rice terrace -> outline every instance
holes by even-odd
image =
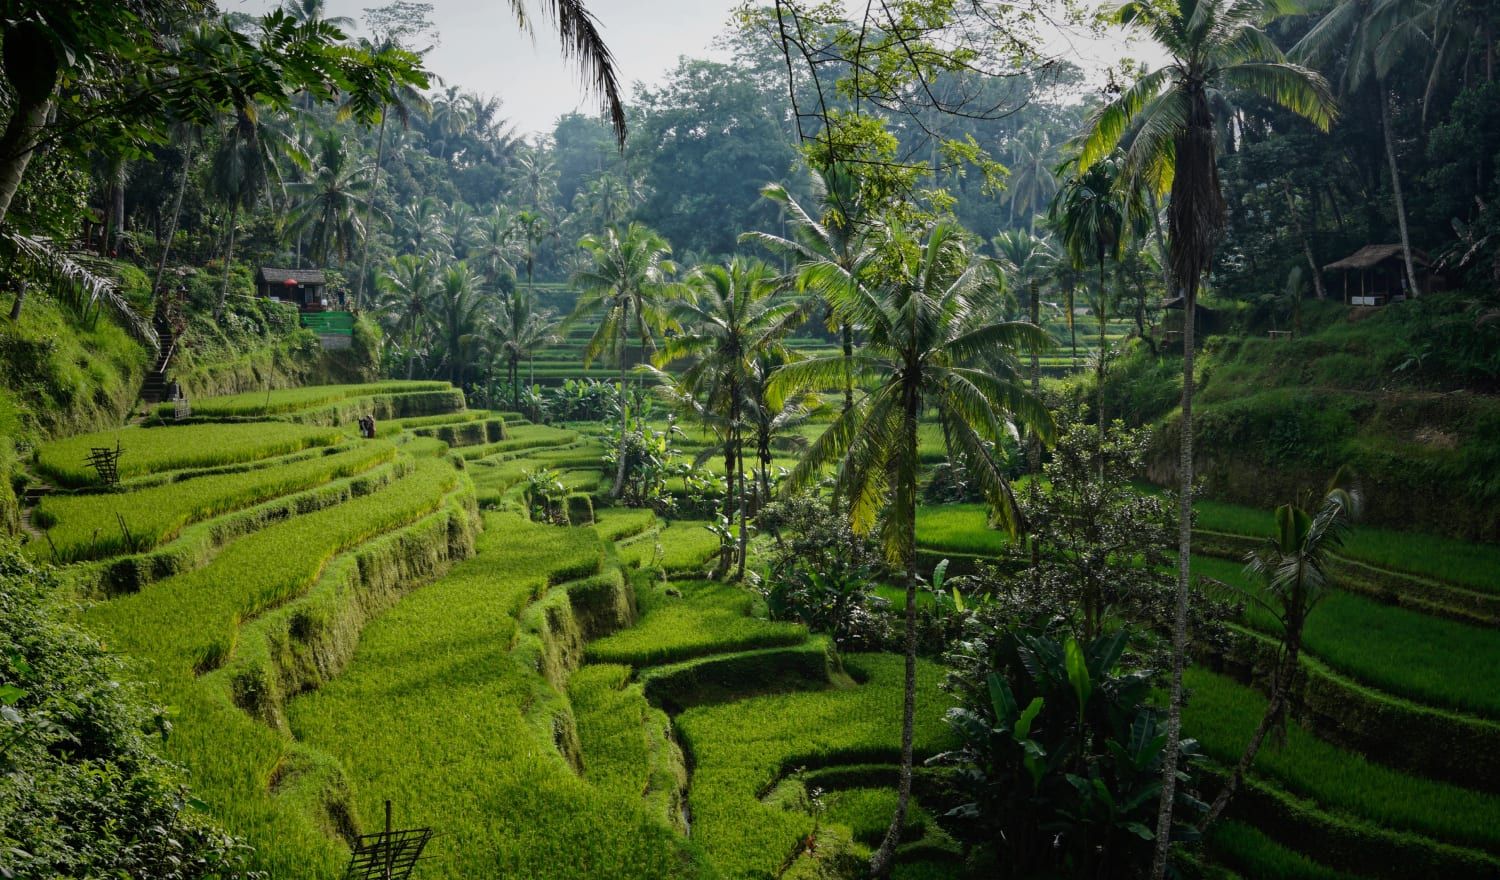
[[[1487,0],[1020,0],[390,0],[6,0],[0,26],[0,703],[0,878],[23,880],[1103,880],[1489,880],[1500,875],[1500,9]]]

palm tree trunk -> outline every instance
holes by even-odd
[[[617,453],[617,465],[615,478],[611,493],[611,498],[619,498],[622,492],[625,480],[629,405],[626,369],[626,347],[623,331],[619,347],[618,361],[619,377],[620,435]],[[622,315],[622,331],[624,324]]]
[[[16,288],[13,303],[9,313],[9,318],[11,322],[15,322],[19,320],[29,287],[29,282],[23,277],[17,277],[15,281]]]
[[[1199,829],[1206,830],[1221,816],[1252,765],[1265,739],[1281,713],[1298,667],[1300,648],[1300,625],[1297,632],[1288,632],[1285,656],[1275,672],[1272,683],[1272,690],[1266,710],[1236,766],[1219,795],[1215,798]]]
[[[743,446],[743,439],[738,426],[735,430],[736,441],[739,493],[739,537],[737,555],[737,578],[743,580],[745,572],[747,559],[748,531],[747,526],[747,498]]]
[[[512,390],[511,403],[511,409],[518,412],[519,406],[519,365],[517,356],[512,355],[510,359],[510,381]]]
[[[732,436],[732,432],[726,432],[724,461],[726,480],[726,489],[722,514],[726,532],[721,536],[720,559],[714,574],[715,579],[726,575],[732,564],[733,543],[727,532],[728,527],[734,522],[735,457]]]
[[[878,849],[872,856],[870,870],[874,879],[889,876],[897,846],[903,833],[911,797],[913,769],[917,639],[916,620],[917,579],[915,545],[915,522],[913,513],[902,526],[905,532],[906,564],[903,707],[897,805],[890,824]],[[903,489],[912,500],[916,497],[917,422],[919,414],[915,390],[908,391],[905,406],[905,431],[904,444],[909,463],[902,478],[908,483]]]
[[[844,400],[843,411],[847,412],[852,408],[853,402],[852,383],[852,357],[853,351],[852,328],[850,324],[844,322],[840,327],[842,351],[844,362]]]
[[[1188,278],[1184,289],[1183,332],[1183,379],[1179,468],[1179,532],[1178,573],[1172,635],[1172,656],[1161,786],[1152,877],[1159,880],[1164,877],[1170,855],[1178,766],[1181,747],[1181,714],[1183,699],[1183,678],[1187,641],[1187,619],[1192,542],[1193,504],[1193,435],[1192,406],[1194,390],[1194,354],[1197,278]]]
[[[1098,261],[1099,271],[1099,310],[1098,314],[1099,334],[1099,346],[1096,369],[1097,373],[1098,422],[1101,440],[1103,439],[1106,424],[1105,415],[1105,391],[1104,386],[1106,367],[1107,291],[1105,286],[1104,262],[1102,258]],[[1102,480],[1103,461],[1101,457],[1100,467]]]
[[[110,232],[106,239],[104,256],[118,256],[121,242],[124,233],[125,211],[126,166],[124,159],[117,159],[111,170],[109,220]]]
[[[372,217],[378,195],[379,178],[385,150],[385,140],[384,136],[388,106],[382,108],[382,117],[379,128],[376,163],[373,172],[370,196],[366,206],[363,238],[361,246],[360,271],[356,284],[355,301],[355,309],[361,308],[364,283],[368,272],[368,261],[369,245],[372,234]]]
[[[1406,212],[1398,167],[1390,118],[1388,97],[1383,79],[1378,82],[1380,92],[1379,97],[1383,138],[1389,166],[1389,170],[1401,241],[1406,279],[1409,286],[1409,296],[1414,298],[1421,295],[1415,273]]]
[[[165,267],[169,259],[171,248],[180,220],[180,214],[190,174],[192,160],[195,146],[191,132],[188,137],[184,155],[183,168],[174,202],[171,216],[165,236],[158,267],[152,289],[153,295],[160,296],[160,289]]]
[[[1040,327],[1040,281],[1033,277],[1029,284],[1029,299],[1030,321],[1035,327]],[[1030,474],[1035,475],[1040,473],[1040,456],[1041,452],[1040,439],[1034,430],[1029,432],[1028,454]],[[1040,360],[1038,350],[1032,349],[1030,356],[1031,386],[1033,395],[1039,395],[1040,383]]]
[[[1316,297],[1320,300],[1327,299],[1327,291],[1322,278],[1321,272],[1312,250],[1310,240],[1304,229],[1300,213],[1297,209],[1293,195],[1290,180],[1283,180],[1283,187],[1294,232],[1302,242],[1304,257],[1307,261],[1314,285]]]
[[[227,241],[224,262],[224,268],[220,291],[214,314],[216,320],[222,318],[227,299],[229,283],[232,272],[232,264],[234,247],[236,238],[236,229],[239,204],[236,198],[231,204],[228,218]]]

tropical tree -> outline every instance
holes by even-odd
[[[1193,481],[1192,420],[1194,334],[1198,285],[1211,260],[1224,220],[1225,207],[1217,173],[1215,127],[1209,94],[1217,90],[1238,89],[1257,94],[1300,115],[1326,131],[1336,112],[1326,81],[1314,71],[1288,61],[1261,27],[1283,10],[1283,4],[1261,0],[1167,0],[1163,2],[1127,2],[1114,13],[1121,24],[1144,31],[1172,57],[1169,63],[1147,74],[1094,114],[1081,139],[1078,166],[1082,171],[1107,158],[1126,141],[1122,172],[1130,183],[1169,193],[1168,222],[1171,278],[1183,296],[1183,386],[1181,414],[1178,583],[1173,628],[1173,656],[1153,876],[1164,877],[1169,858],[1181,736],[1182,673],[1187,649],[1187,609],[1190,578]]]
[[[479,279],[464,261],[458,261],[447,266],[442,272],[435,289],[432,312],[444,350],[450,381],[454,386],[462,388],[466,372],[466,367],[478,345],[486,312],[485,298],[481,292]]]
[[[511,387],[511,409],[519,409],[519,365],[522,360],[530,361],[538,350],[547,345],[556,343],[560,338],[556,332],[558,325],[549,311],[537,309],[536,296],[528,291],[517,291],[515,295],[501,302],[496,309],[491,329],[495,346],[507,369],[507,377]]]
[[[938,221],[921,240],[897,223],[884,225],[878,284],[848,283],[823,287],[841,320],[862,327],[868,339],[853,356],[834,355],[787,364],[778,371],[772,386],[778,393],[837,385],[849,375],[868,386],[808,449],[783,486],[788,493],[806,488],[831,466],[835,471],[834,494],[847,505],[852,526],[860,534],[879,527],[884,556],[906,577],[905,672],[898,801],[888,833],[872,859],[872,873],[886,875],[904,826],[911,795],[916,662],[916,593],[915,516],[918,499],[918,424],[923,413],[934,409],[946,435],[968,458],[977,481],[1000,523],[1013,533],[1022,525],[1015,499],[994,451],[1017,419],[1044,436],[1052,435],[1052,418],[1043,403],[1028,391],[1014,356],[1022,349],[1048,347],[1048,337],[1034,325],[1016,322],[973,325],[970,316],[980,307],[974,295],[984,280],[958,226],[951,221]],[[843,274],[857,277],[872,267],[859,264]]]
[[[1011,226],[1015,225],[1018,211],[1022,216],[1028,231],[1035,231],[1035,216],[1041,212],[1058,191],[1058,181],[1054,169],[1057,164],[1056,150],[1045,127],[1037,126],[1022,131],[1012,144],[1010,160],[1007,164],[1011,171],[1006,187],[1006,202]]]
[[[1254,761],[1269,731],[1284,723],[1289,694],[1299,669],[1299,660],[1306,620],[1332,587],[1330,565],[1334,553],[1341,548],[1353,520],[1359,516],[1363,500],[1360,490],[1338,486],[1337,479],[1312,512],[1303,504],[1283,504],[1274,513],[1275,533],[1247,557],[1246,572],[1262,580],[1261,590],[1238,590],[1241,594],[1274,617],[1280,630],[1280,641],[1270,683],[1270,694],[1265,712],[1234,769],[1203,820],[1203,828],[1213,823],[1224,811]]]
[[[610,495],[619,497],[624,483],[629,412],[626,375],[628,342],[633,329],[639,337],[642,363],[647,359],[653,332],[664,326],[660,304],[669,275],[676,271],[670,259],[671,250],[666,240],[645,225],[633,223],[623,228],[609,228],[601,234],[584,236],[578,243],[592,258],[592,264],[572,277],[580,293],[574,312],[564,321],[565,328],[589,316],[600,320],[584,351],[585,365],[602,355],[614,355],[619,371],[620,409],[620,444],[616,476]]]
[[[284,188],[278,158],[284,156],[303,168],[308,162],[289,132],[280,130],[252,105],[244,104],[236,108],[212,158],[208,188],[229,208],[226,220],[227,240],[224,257],[224,271],[215,314],[222,314],[227,296],[240,210],[253,210],[275,189]]]
[[[724,575],[733,563],[742,578],[746,561],[749,506],[745,469],[745,436],[754,402],[752,395],[759,357],[773,355],[781,349],[781,339],[803,320],[798,303],[774,296],[778,288],[775,272],[762,262],[736,259],[727,264],[699,267],[685,280],[686,295],[670,304],[670,320],[681,330],[665,340],[654,359],[659,366],[679,360],[688,361],[675,380],[682,393],[696,402],[698,412],[712,416],[704,422],[722,427],[725,476],[730,490],[726,495],[724,517],[733,523],[737,502],[739,525],[738,549],[733,552],[727,540],[721,546],[719,573]]]
[[[1341,59],[1342,72],[1337,79],[1341,94],[1347,98],[1370,86],[1375,90],[1374,99],[1379,108],[1380,120],[1402,250],[1406,284],[1414,297],[1419,293],[1412,253],[1407,214],[1390,115],[1393,92],[1387,85],[1387,78],[1416,38],[1426,43],[1430,36],[1417,32],[1422,22],[1414,13],[1412,0],[1343,0],[1326,4],[1327,10],[1292,50],[1292,57],[1311,66],[1332,67]]]
[[[451,249],[451,241],[444,223],[442,204],[435,198],[428,195],[416,203],[407,205],[397,218],[398,243],[406,252],[420,254],[445,253]]]
[[[524,262],[528,289],[533,285],[535,265],[543,243],[549,239],[556,238],[558,234],[549,218],[542,211],[528,209],[517,212],[513,221],[516,234],[522,247],[521,256]]]
[[[433,301],[439,274],[437,266],[430,257],[409,254],[395,257],[377,282],[380,295],[377,308],[388,331],[395,337],[401,339],[407,358],[407,379],[414,378],[415,363],[418,351],[417,338],[428,330],[431,321]]]
[[[309,232],[309,257],[319,263],[326,264],[335,258],[341,264],[352,258],[355,242],[365,236],[367,228],[360,219],[359,210],[369,208],[371,187],[367,166],[350,158],[343,135],[330,129],[320,134],[316,139],[317,153],[309,180],[291,183],[287,188],[294,201],[290,208],[291,230],[299,234]]]
[[[1100,430],[1104,431],[1104,379],[1107,361],[1108,288],[1105,278],[1105,259],[1120,259],[1130,227],[1145,218],[1145,205],[1139,189],[1120,185],[1120,165],[1117,157],[1110,157],[1081,170],[1069,163],[1062,166],[1070,172],[1049,211],[1049,219],[1074,267],[1080,270],[1095,265],[1098,274],[1094,305],[1099,334],[1099,347],[1096,358],[1098,394],[1097,414]],[[1075,322],[1070,308],[1069,327]]]
[[[812,212],[798,202],[782,184],[774,183],[762,188],[762,195],[778,205],[790,218],[793,230],[791,238],[760,232],[743,233],[740,241],[758,243],[777,253],[790,254],[798,262],[794,270],[798,288],[820,295],[830,305],[826,313],[830,328],[837,326],[845,365],[853,364],[854,327],[830,304],[862,286],[857,268],[868,264],[879,225],[856,173],[842,164],[816,169],[811,178],[814,206]],[[842,383],[846,412],[854,402],[853,372],[846,368]]]
[[[489,283],[497,288],[504,278],[514,276],[515,262],[522,252],[517,239],[518,228],[513,217],[504,207],[496,205],[492,212],[479,220],[477,226],[476,237],[471,249],[471,257],[477,262]]]

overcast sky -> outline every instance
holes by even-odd
[[[499,97],[504,102],[504,114],[515,122],[519,133],[549,132],[558,116],[577,110],[592,112],[598,105],[584,95],[577,73],[560,61],[556,37],[539,21],[535,44],[517,31],[507,0],[431,0],[441,43],[428,55],[428,69],[466,90]],[[726,29],[730,13],[739,0],[589,0],[589,8],[596,15],[626,83],[657,84],[681,56],[720,57],[710,46]],[[1127,54],[1138,58],[1148,56],[1140,47],[1127,46],[1123,39],[1095,40],[1060,34],[1048,50],[1074,61],[1086,70],[1097,71]],[[383,5],[384,0],[326,0],[328,16],[348,16],[362,23],[364,8]],[[259,14],[277,6],[277,0],[220,0],[221,9]]]

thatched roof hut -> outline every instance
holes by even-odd
[[[1377,306],[1405,298],[1409,295],[1401,244],[1377,244],[1364,246],[1349,256],[1324,266],[1324,271],[1338,271],[1344,273],[1344,298],[1347,305]],[[1419,295],[1432,291],[1435,278],[1429,257],[1423,251],[1412,249],[1412,261],[1418,272]]]

